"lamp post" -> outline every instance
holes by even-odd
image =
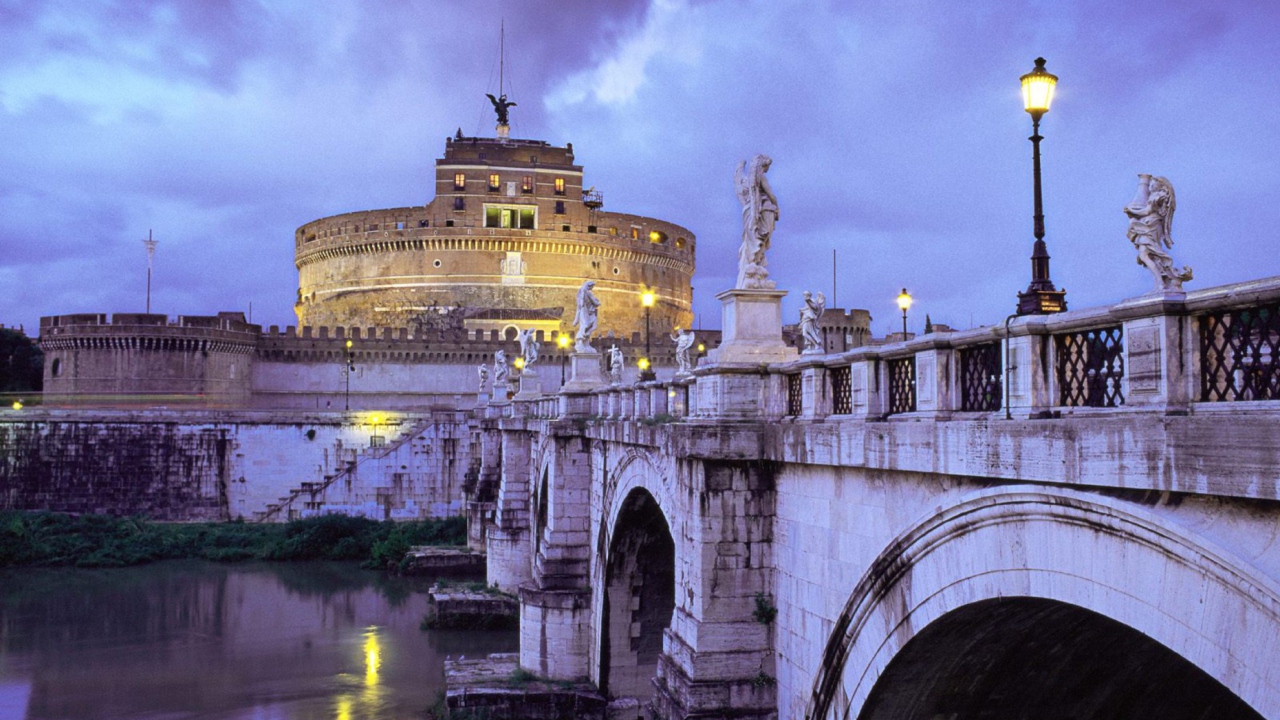
[[[561,369],[562,371],[561,384],[562,386],[566,383],[565,370],[568,353],[567,350],[570,344],[570,339],[568,335],[562,332],[557,337],[557,344],[561,351]]]
[[[1033,135],[1029,138],[1033,144],[1034,210],[1034,231],[1035,241],[1031,258],[1032,266],[1032,280],[1026,292],[1018,294],[1018,304],[1017,315],[1060,313],[1066,310],[1065,291],[1056,290],[1050,278],[1049,257],[1044,239],[1044,222],[1041,185],[1039,121],[1049,109],[1053,99],[1058,78],[1046,71],[1044,58],[1036,58],[1034,69],[1021,77],[1024,108],[1033,118]]]
[[[902,331],[903,341],[907,341],[907,317],[908,311],[913,301],[912,297],[908,292],[906,288],[903,288],[900,294],[896,299],[897,304],[902,311],[903,330]]]
[[[650,324],[650,312],[656,301],[656,294],[651,290],[644,290],[641,295],[641,302],[645,312],[645,356],[640,364],[640,381],[655,381],[656,376],[651,367]]]
[[[344,406],[345,410],[349,411],[350,385],[350,378],[351,374],[354,370],[354,355],[352,350],[353,342],[349,339],[345,342],[347,361],[345,376],[345,395]]]

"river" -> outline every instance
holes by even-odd
[[[217,564],[192,561],[110,570],[32,569],[0,571],[0,720],[131,718],[174,720],[187,718],[288,720],[422,717],[443,689],[443,659],[516,650],[515,632],[421,631],[418,626],[426,610],[429,581],[419,578],[394,578],[341,563]]]

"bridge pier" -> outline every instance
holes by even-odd
[[[486,463],[493,461],[498,477],[493,523],[488,531],[486,543],[487,559],[487,583],[506,592],[515,592],[519,586],[531,577],[531,551],[529,516],[529,470],[531,437],[527,432],[495,429],[484,445]]]

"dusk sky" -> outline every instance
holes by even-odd
[[[718,292],[733,285],[741,221],[732,181],[735,163],[757,152],[773,156],[770,178],[782,210],[768,262],[790,323],[805,289],[832,292],[831,249],[839,250],[837,305],[870,309],[877,337],[900,327],[894,298],[904,285],[917,297],[911,329],[919,332],[925,315],[958,328],[1002,322],[1030,278],[1032,220],[1031,121],[1021,107],[1018,80],[1040,55],[1060,78],[1056,103],[1042,122],[1045,213],[1053,279],[1076,310],[1149,291],[1151,276],[1135,263],[1122,208],[1134,195],[1140,171],[1168,177],[1177,192],[1173,258],[1196,271],[1188,290],[1280,274],[1280,144],[1276,129],[1280,94],[1280,2],[1250,2],[852,2],[762,0],[277,2],[222,1],[128,2],[0,0],[0,323],[36,332],[39,316],[78,312],[141,312],[145,301],[145,237],[151,228],[158,240],[152,310],[176,315],[252,309],[255,323],[294,325],[293,230],[311,220],[348,211],[424,204],[430,197],[434,162],[452,133],[492,136],[494,116],[484,93],[497,91],[499,22],[505,19],[513,136],[573,144],[587,183],[605,192],[605,209],[651,216],[685,225],[698,236],[695,308],[704,326],[719,327]]]

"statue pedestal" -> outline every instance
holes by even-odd
[[[518,391],[514,398],[518,400],[535,399],[542,395],[540,380],[535,370],[525,369],[519,377]]]
[[[561,393],[586,393],[600,388],[606,385],[600,366],[601,356],[599,352],[573,352],[570,356],[570,378],[561,389]]]
[[[785,344],[782,337],[781,300],[787,291],[734,289],[720,293],[716,297],[722,301],[722,341],[719,347],[708,352],[706,365],[758,365],[789,361],[797,357],[797,350]]]

